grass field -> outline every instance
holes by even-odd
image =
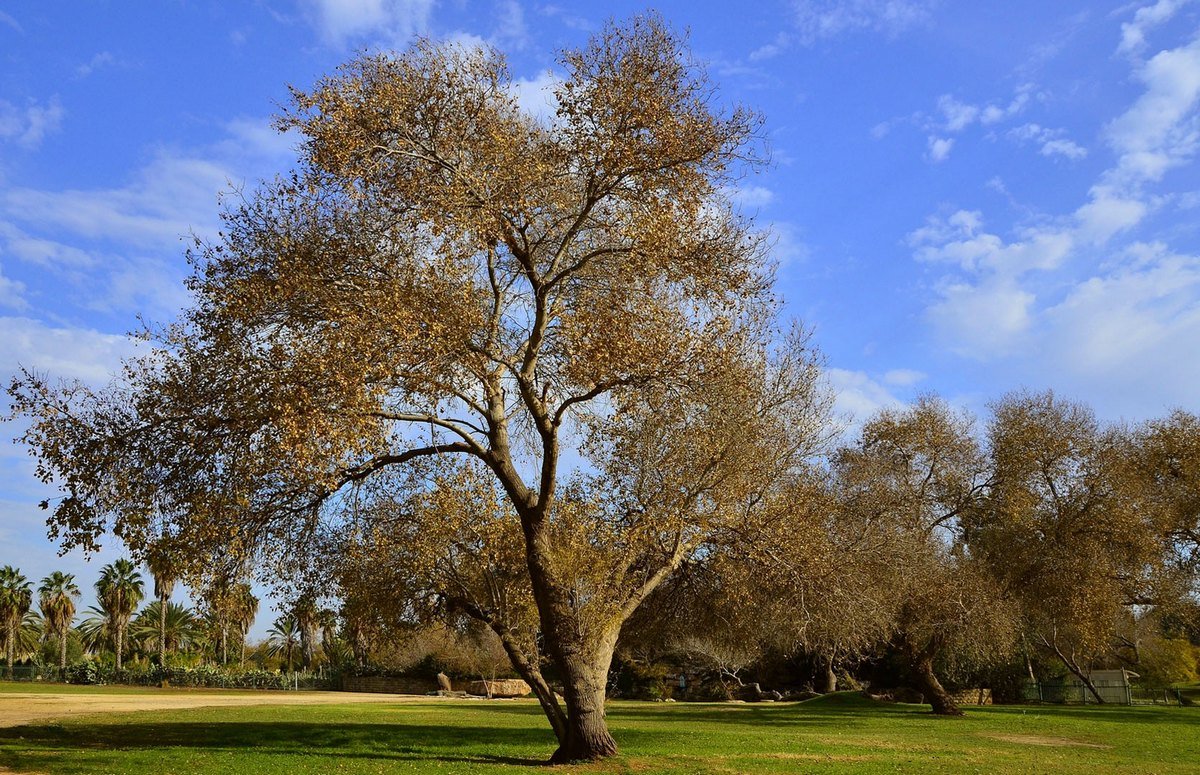
[[[858,773],[1192,773],[1200,772],[1200,709],[1154,707],[997,707],[971,710],[965,718],[936,718],[919,706],[877,704],[855,695],[841,694],[797,704],[760,705],[611,703],[609,720],[623,752],[618,759],[569,769],[581,773],[766,773],[785,772]],[[0,729],[0,771],[56,773],[238,773],[350,773],[433,772],[521,773],[547,771],[541,764],[553,749],[553,740],[535,704],[528,702],[443,702],[395,704],[203,708],[190,710],[83,717],[56,723]],[[0,689],[0,702],[12,701],[12,688]]]

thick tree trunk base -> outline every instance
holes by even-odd
[[[594,761],[613,756],[618,753],[616,742],[605,728],[593,731],[585,737],[575,734],[568,734],[568,740],[559,746],[548,762],[555,765]]]
[[[931,706],[933,714],[943,716],[963,716],[964,712],[957,706],[949,694],[940,683],[933,669],[932,659],[917,659],[914,668],[917,688]]]

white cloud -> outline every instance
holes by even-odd
[[[1027,123],[1009,131],[1008,136],[1022,143],[1032,143],[1039,146],[1041,155],[1049,157],[1060,156],[1073,160],[1081,159],[1087,156],[1087,150],[1071,140],[1064,137],[1065,130],[1047,128],[1035,123]]]
[[[923,381],[927,378],[926,374],[920,371],[909,369],[894,369],[886,372],[883,376],[883,381],[887,384],[899,387],[909,387],[917,384]]]
[[[115,63],[115,58],[109,51],[104,51],[96,54],[87,62],[76,67],[76,76],[80,78],[85,78],[89,76],[97,70]]]
[[[950,95],[943,95],[939,98],[938,105],[939,109],[945,118],[945,130],[949,132],[958,132],[972,124],[980,116],[980,109],[976,106],[967,104],[959,101]]]
[[[1146,34],[1149,30],[1162,24],[1168,20],[1181,8],[1188,4],[1192,0],[1159,0],[1153,5],[1138,9],[1131,22],[1123,23],[1121,27],[1121,40],[1117,49],[1118,53],[1134,56],[1138,55],[1146,48]]]
[[[803,42],[808,43],[856,32],[873,32],[893,36],[930,20],[932,10],[936,3],[932,0],[797,0],[794,5],[795,24]]]
[[[325,42],[332,45],[343,46],[355,40],[371,39],[384,41],[394,44],[402,44],[427,29],[434,4],[433,0],[302,0],[307,17]]]
[[[532,78],[522,78],[514,79],[511,86],[518,104],[524,111],[542,123],[549,123],[554,119],[558,106],[555,90],[562,84],[561,78],[552,71],[547,70]]]
[[[12,368],[17,365],[49,373],[58,378],[78,379],[94,385],[104,384],[119,371],[121,360],[133,354],[138,344],[125,336],[101,333],[90,329],[51,326],[39,321],[23,317],[0,317],[0,362]]]
[[[944,284],[939,290],[940,300],[929,307],[925,313],[944,342],[958,354],[982,360],[1012,353],[1019,349],[1032,322],[1031,312],[1035,301],[1035,295],[1022,289],[1014,281],[998,276],[993,276],[983,283],[952,282]]]
[[[889,390],[862,371],[854,371],[837,368],[826,368],[825,377],[835,394],[835,412],[851,424],[862,423],[883,408],[903,406],[903,402],[892,394]]]
[[[765,207],[771,204],[775,198],[774,192],[770,189],[760,185],[744,185],[729,188],[726,192],[735,205],[741,208],[752,209],[757,209]]]
[[[24,299],[25,287],[24,283],[5,277],[0,266],[0,307],[20,311],[28,308],[28,302]]]
[[[954,138],[943,138],[931,135],[927,139],[927,151],[926,158],[933,163],[940,163],[946,160],[949,156],[955,142]]]
[[[1200,359],[1191,356],[1200,337],[1200,257],[1174,254],[1163,245],[1136,243],[1127,250],[1124,259],[1108,273],[1095,275],[1077,284],[1062,301],[1045,311],[1045,363],[1067,381],[1073,380],[1095,386],[1115,411],[1126,411],[1126,407],[1158,406],[1164,411],[1174,406],[1194,404],[1196,384],[1200,384]]]
[[[1110,145],[1119,155],[1118,166],[1108,174],[1108,180],[1118,185],[1131,186],[1160,180],[1166,170],[1193,158],[1200,140],[1200,121],[1195,113],[1200,96],[1200,37],[1187,45],[1176,49],[1162,51],[1138,68],[1137,76],[1146,86],[1146,91],[1129,110],[1108,125],[1105,133]]]
[[[12,188],[0,195],[0,213],[11,220],[56,229],[62,229],[84,238],[109,240],[134,247],[177,245],[179,240],[194,229],[202,230],[215,225],[217,192],[230,188],[229,170],[208,159],[160,153],[148,166],[139,171],[127,186],[111,189],[51,191],[26,188]]]
[[[523,8],[517,0],[500,0],[497,5],[496,27],[491,37],[491,41],[500,49],[508,50],[521,49],[527,46],[529,42],[529,33],[525,21]]]
[[[1081,159],[1087,157],[1087,149],[1068,139],[1052,139],[1044,142],[1041,147],[1040,152],[1043,155],[1048,157],[1061,156],[1073,160]]]
[[[65,111],[58,97],[53,96],[44,105],[32,100],[22,108],[4,100],[0,100],[0,140],[12,140],[24,147],[32,149],[40,145],[46,136],[60,130]]]
[[[934,281],[935,294],[925,311],[933,332],[955,352],[981,360],[1012,357],[1005,369],[1026,370],[1026,378],[1066,390],[1085,389],[1111,412],[1160,402],[1164,408],[1194,400],[1195,385],[1200,383],[1200,360],[1190,356],[1200,338],[1200,257],[1172,250],[1164,244],[1135,241],[1155,210],[1171,204],[1185,208],[1193,191],[1161,190],[1169,169],[1194,169],[1200,134],[1200,38],[1193,37],[1146,60],[1133,59],[1133,74],[1144,86],[1142,94],[1104,128],[1104,139],[1117,158],[1094,182],[1082,204],[1057,216],[1030,214],[1006,234],[987,229],[980,211],[963,210],[932,218],[908,236],[916,260],[950,268]],[[1064,131],[1030,122],[1007,131],[1006,136],[1017,142],[1034,144],[1045,155],[1079,159],[1088,151],[1066,137]],[[941,111],[945,119],[968,112]],[[1004,194],[1002,183],[991,186]]]

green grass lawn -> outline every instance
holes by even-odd
[[[582,773],[773,773],[777,772],[932,773],[1195,773],[1200,771],[1200,711],[1188,708],[1144,707],[997,707],[971,710],[965,718],[936,718],[919,706],[877,704],[854,695],[836,695],[800,704],[759,705],[611,703],[609,720],[623,752],[617,759],[570,769]],[[363,705],[242,707],[144,713],[84,718],[52,724],[0,729],[0,769],[50,773],[237,773],[328,773],[455,772],[536,773],[553,748],[553,738],[534,703],[477,701]]]

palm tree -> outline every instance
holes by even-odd
[[[197,644],[203,638],[203,624],[194,611],[180,604],[167,603],[165,610],[160,599],[148,604],[133,620],[130,626],[130,639],[142,644],[144,649],[154,648],[160,656],[168,650],[173,651],[186,650]]]
[[[0,569],[0,624],[4,626],[5,635],[7,670],[8,677],[13,679],[13,670],[20,626],[32,603],[32,586],[18,569],[6,565]]]
[[[246,642],[249,631],[253,624],[258,612],[259,604],[258,598],[253,595],[250,585],[245,583],[240,583],[234,587],[231,593],[231,617],[240,634],[241,645],[240,654],[240,666],[244,669],[245,664]]]
[[[316,640],[320,622],[320,616],[313,597],[307,594],[300,597],[294,605],[292,616],[298,629],[300,638],[301,660],[305,669],[311,669],[315,656]]]
[[[76,600],[82,595],[74,580],[74,575],[55,571],[43,579],[38,589],[40,610],[49,632],[59,638],[59,663],[60,671],[66,670],[68,634],[76,611]]]
[[[88,653],[98,655],[106,649],[112,648],[115,641],[115,633],[113,625],[107,612],[97,606],[89,606],[85,613],[85,617],[76,628],[83,646]]]
[[[96,584],[97,596],[112,625],[112,630],[115,636],[116,670],[122,670],[126,631],[131,617],[144,596],[144,586],[142,578],[131,561],[123,558],[101,568],[100,578]]]
[[[295,616],[287,615],[278,618],[268,633],[268,655],[273,656],[282,656],[286,661],[288,673],[292,672],[294,652],[300,641],[300,632]]]
[[[167,617],[170,611],[169,601],[178,579],[178,568],[172,556],[165,546],[165,541],[161,541],[147,554],[147,564],[154,582],[154,593],[158,602],[157,611],[159,615],[159,630],[157,639],[159,665],[165,664],[165,654],[169,640],[166,633],[167,627]]]

